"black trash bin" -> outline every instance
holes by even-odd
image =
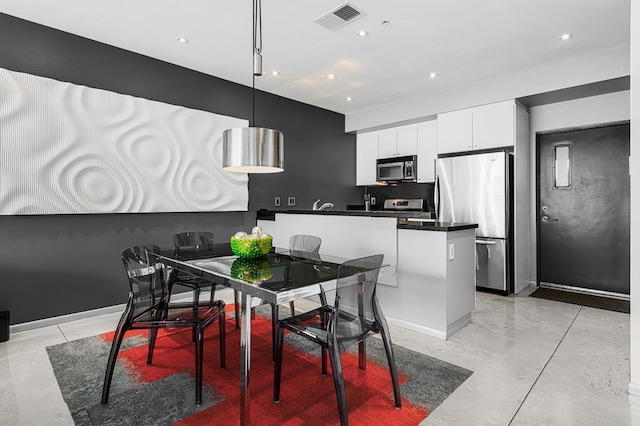
[[[9,311],[0,311],[0,342],[5,342],[9,340],[10,328],[9,329],[10,321]]]

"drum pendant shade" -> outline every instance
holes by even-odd
[[[223,134],[223,170],[230,172],[257,173],[275,173],[284,171],[284,135],[278,130],[256,127],[249,127],[245,128],[236,128],[225,130]]]

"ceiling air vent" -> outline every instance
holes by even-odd
[[[334,31],[364,15],[364,13],[347,2],[346,2],[317,18],[313,21],[330,30]]]

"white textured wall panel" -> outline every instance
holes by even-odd
[[[0,69],[0,215],[42,214],[215,211],[239,211],[248,209],[248,178],[246,174],[227,173],[222,170],[222,133],[226,128],[246,127],[248,121],[54,80]]]

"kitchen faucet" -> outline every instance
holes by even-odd
[[[334,206],[334,204],[329,202],[325,203],[318,207],[318,203],[320,202],[320,199],[319,199],[315,201],[313,205],[313,210],[322,210],[330,208]]]

